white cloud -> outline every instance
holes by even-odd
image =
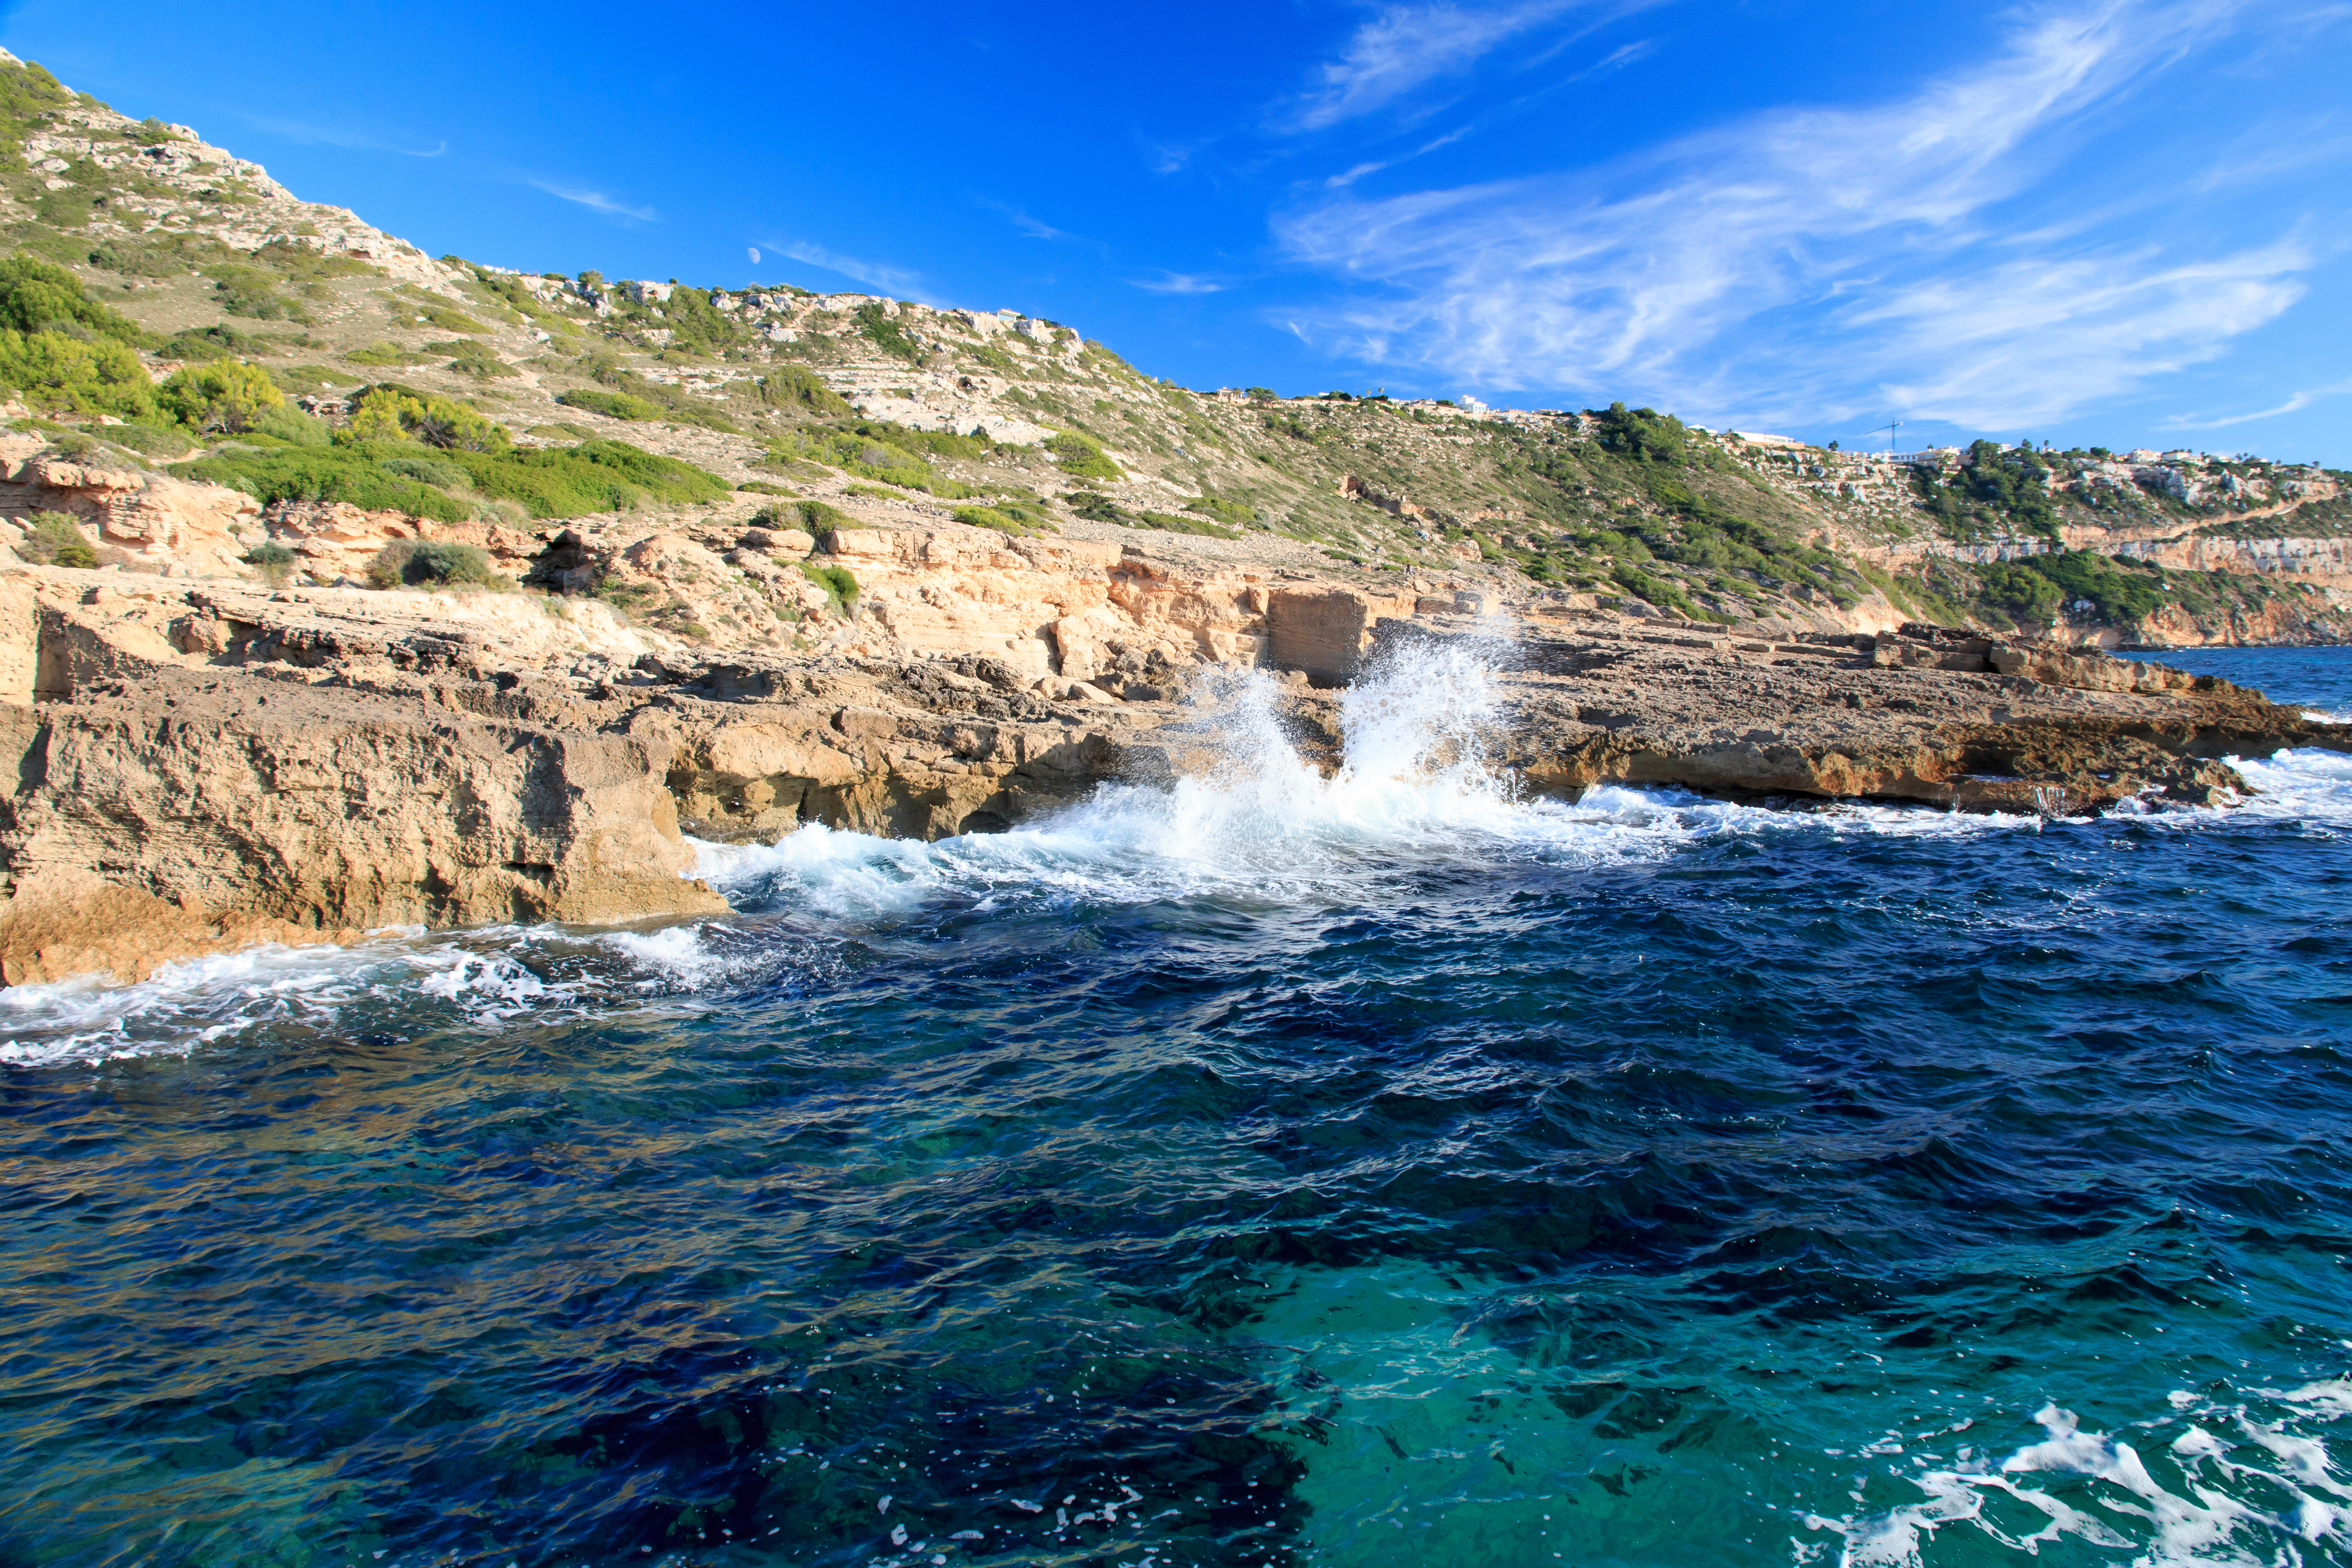
[[[1337,58],[1318,68],[1312,86],[1291,105],[1287,119],[1294,130],[1317,131],[1380,110],[1432,81],[1460,75],[1501,44],[1571,9],[1577,0],[1526,0],[1516,5],[1465,6],[1441,1],[1437,4],[1387,5],[1354,33]]]
[[[2298,392],[2274,406],[2250,413],[2221,416],[2177,416],[2158,422],[2160,429],[2198,430],[2223,428],[2295,413],[2324,398],[2352,392],[2352,381],[2346,381],[2305,391]]]
[[[632,206],[596,190],[564,185],[541,180],[531,180],[530,184],[544,193],[608,216],[625,217],[639,221],[650,221],[657,216],[655,208]]]
[[[1365,200],[1334,199],[1290,214],[1276,226],[1293,257],[1368,285],[1367,298],[1319,323],[1349,351],[1376,362],[1418,363],[1495,386],[1642,391],[1713,418],[1840,417],[1885,402],[1920,415],[2009,428],[2214,353],[2292,305],[2312,255],[2292,241],[2255,244],[2232,255],[2181,261],[2146,243],[2091,247],[2077,235],[2061,258],[2027,253],[1995,226],[1990,208],[2032,188],[2065,131],[2227,23],[2231,0],[2108,1],[2090,9],[2021,21],[2005,53],[1878,108],[1776,110],[1596,171]]]
[[[255,128],[299,143],[331,146],[346,150],[391,153],[402,156],[423,159],[440,158],[447,153],[446,139],[426,149],[366,136],[344,128],[321,127],[300,121],[247,115],[243,118]]]
[[[1230,284],[1201,275],[1171,272],[1163,269],[1158,279],[1127,279],[1130,286],[1151,293],[1168,295],[1203,295],[1224,291]]]
[[[770,241],[770,248],[792,259],[820,268],[895,295],[911,293],[919,284],[919,274],[847,255],[809,242],[796,241],[788,244]]]

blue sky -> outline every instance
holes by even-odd
[[[2239,451],[2352,465],[2352,5],[2126,0],[2008,10],[1937,4],[1580,0],[1103,7],[959,4],[592,12],[564,5],[109,5],[26,0],[0,12],[0,42],[128,112],[190,123],[310,198],[341,204],[433,251],[530,269],[851,289],[1052,317],[1181,383],[1476,396],[1532,407],[1645,402],[1699,422],[1856,442],[1896,416],[1906,446],[1975,435]]]

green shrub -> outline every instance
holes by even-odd
[[[184,432],[167,426],[142,421],[131,421],[107,428],[108,438],[121,447],[149,457],[174,458],[188,452],[194,444]]]
[[[787,510],[792,520],[785,525],[797,527],[821,541],[836,529],[854,525],[855,520],[841,510],[821,500],[810,499],[798,501]]]
[[[302,364],[289,367],[272,367],[268,371],[272,379],[289,397],[319,390],[362,385],[361,379],[341,371],[319,364]]]
[[[494,572],[488,556],[482,549],[469,544],[414,540],[397,540],[386,544],[370,563],[366,572],[371,584],[381,589],[407,585],[506,587],[512,585]]]
[[[354,439],[347,430],[331,448],[231,448],[171,467],[174,476],[231,486],[267,502],[288,500],[342,501],[366,510],[393,510],[442,521],[464,521],[486,501],[508,502],[535,519],[562,519],[625,509],[647,499],[672,505],[717,500],[730,493],[723,480],[690,465],[616,442],[587,441],[574,447],[517,452],[509,448],[471,449],[459,446],[426,453],[410,439]],[[445,491],[469,486],[477,498],[469,505]],[[395,419],[394,434],[407,436]]]
[[[342,355],[346,360],[358,364],[379,367],[398,367],[427,363],[429,356],[413,352],[387,339],[361,349],[348,351]]]
[[[788,488],[762,480],[751,480],[738,483],[734,489],[740,493],[751,493],[772,496],[790,496],[795,493]]]
[[[266,542],[250,549],[240,558],[245,563],[255,567],[259,575],[272,587],[283,587],[291,578],[299,557],[292,549],[274,542]]]
[[[656,307],[663,321],[671,332],[670,346],[688,353],[715,353],[746,336],[743,326],[717,310],[708,291],[691,288],[678,288]]]
[[[556,398],[557,404],[626,421],[644,421],[658,418],[662,411],[653,404],[630,395],[587,389],[564,392]]]
[[[79,329],[79,332],[136,348],[148,346],[151,341],[144,330],[101,302],[89,298],[79,279],[63,268],[23,255],[0,262],[0,325],[25,333]]]
[[[923,353],[904,332],[895,319],[884,313],[883,306],[878,302],[870,300],[857,307],[854,314],[858,329],[885,352],[917,364],[922,363]]]
[[[1031,512],[1024,509],[993,505],[953,509],[954,521],[972,526],[986,528],[1017,537],[1026,537],[1052,531],[1052,524],[1041,515]]]
[[[310,319],[299,304],[284,298],[275,291],[276,278],[256,268],[216,262],[205,267],[206,274],[214,278],[217,301],[227,314],[256,320],[307,322]]]
[[[819,415],[845,416],[851,412],[851,405],[807,368],[794,365],[777,366],[757,383],[759,400],[767,406],[804,408]]]
[[[1200,517],[1148,510],[1134,513],[1131,519],[1121,519],[1129,525],[1166,531],[1233,539],[1240,536],[1238,530],[1223,527]]]
[[[482,379],[520,376],[522,373],[512,365],[507,363],[486,346],[469,340],[457,343],[448,366],[450,370]]]
[[[1670,582],[1642,571],[1630,563],[1620,562],[1612,568],[1612,576],[1617,584],[1654,606],[1673,609],[1685,618],[1695,621],[1726,621],[1728,617],[1703,610]]]
[[[1598,414],[1601,445],[1608,451],[1652,463],[1680,466],[1686,461],[1688,430],[1677,417],[1664,416],[1648,407],[1629,410],[1622,401],[1613,403],[1606,412]]]
[[[329,279],[379,274],[381,269],[357,258],[329,256],[321,248],[294,237],[280,237],[249,253],[251,259],[292,282],[310,284]]]
[[[488,335],[493,329],[463,312],[444,305],[403,299],[394,302],[394,310],[410,319],[421,318],[426,322],[444,331],[476,335]]]
[[[278,448],[231,450],[173,465],[169,471],[176,477],[220,484],[245,491],[265,503],[282,500],[339,501],[370,510],[387,510],[448,522],[466,521],[467,508],[436,489],[386,470],[367,446],[340,445],[323,450]]]
[[[1066,431],[1055,434],[1046,444],[1048,450],[1055,456],[1061,471],[1073,477],[1099,479],[1118,481],[1125,479],[1125,474],[1095,440],[1076,432]]]
[[[158,406],[155,388],[133,349],[122,342],[101,338],[89,341],[51,331],[25,331],[0,328],[0,385],[38,406],[86,414],[110,414],[131,419],[153,414]]]
[[[504,426],[449,399],[436,395],[421,395],[388,382],[365,389],[352,400],[347,438],[359,441],[410,439],[436,448],[499,454],[509,449],[509,439]]]
[[[952,431],[920,430],[883,419],[860,419],[848,427],[855,434],[885,443],[911,454],[978,459],[988,456],[992,445],[984,437],[961,436]]]
[[[1973,568],[1979,585],[1979,602],[2010,620],[2021,630],[2033,630],[2048,626],[2064,598],[2064,592],[2049,577],[2027,565],[1996,562],[1980,564]]]
[[[177,258],[157,248],[140,245],[125,240],[115,240],[103,243],[87,253],[86,260],[91,267],[129,277],[161,279],[173,277],[186,270]]]
[[[226,358],[253,358],[271,352],[273,341],[257,335],[242,332],[224,323],[200,329],[186,330],[173,335],[159,351],[163,358],[188,363],[197,363]]]
[[[2143,620],[2171,600],[2153,569],[2121,564],[2099,552],[2061,550],[2026,558],[2016,563],[1992,563],[1976,568],[1985,600],[2025,627],[2045,624],[2062,605],[2088,601],[2104,621],[2128,626]],[[2021,572],[2048,584],[2048,589],[2017,575]]]
[[[25,527],[26,539],[19,552],[27,562],[79,569],[94,569],[100,564],[95,551],[75,524],[62,513],[46,512],[37,513]]]
[[[1080,490],[1072,492],[1063,499],[1073,513],[1087,520],[1108,523],[1123,524],[1129,522],[1131,515],[1119,507],[1108,497],[1097,491]]]
[[[470,480],[465,470],[451,463],[438,458],[392,457],[381,459],[381,466],[384,471],[446,489],[468,488]]]
[[[247,429],[252,434],[271,437],[295,447],[325,447],[331,445],[331,431],[324,422],[289,405],[264,410],[253,417]]]
[[[283,407],[286,398],[265,371],[257,365],[219,360],[211,363],[186,366],[168,377],[160,390],[163,408],[181,423],[204,433],[243,431],[268,410]]]
[[[1202,496],[1186,503],[1184,510],[1202,514],[1232,529],[1246,529],[1255,521],[1256,510],[1247,503]]]
[[[454,450],[449,455],[466,468],[477,490],[490,498],[518,501],[538,519],[565,518],[626,508],[646,498],[670,506],[719,500],[730,493],[725,481],[701,468],[620,442],[595,440],[573,447],[492,455]]]
[[[804,562],[800,564],[803,576],[824,589],[830,608],[836,616],[845,619],[855,616],[860,588],[853,574],[845,567]]]

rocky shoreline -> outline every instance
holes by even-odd
[[[0,807],[0,978],[12,985],[94,973],[131,981],[165,962],[266,941],[347,940],[385,927],[681,918],[723,910],[687,838],[768,842],[806,823],[924,840],[1031,822],[1112,782],[1162,783],[1231,767],[1217,714],[1240,670],[1263,668],[1301,755],[1328,771],[1339,765],[1339,688],[1378,661],[1458,645],[1473,649],[1500,695],[1482,749],[1526,793],[1570,799],[1599,783],[1916,803],[1969,810],[2084,812],[2140,796],[2208,805],[2246,786],[2221,759],[2293,745],[2352,750],[2352,727],[2319,723],[2225,682],[2099,655],[1912,625],[1883,634],[1718,626],[1580,607],[1540,595],[1503,605],[1475,593],[1381,595],[1353,583],[960,529],[838,538],[828,559],[856,565],[866,600],[821,647],[697,648],[635,628],[599,600],[518,594],[259,588],[249,583],[16,566],[0,582],[0,721],[16,759],[15,785]]]

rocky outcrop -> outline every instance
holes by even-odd
[[[0,915],[0,975],[12,984],[97,968],[129,978],[162,961],[261,931],[336,935],[387,926],[513,921],[597,921],[719,911],[724,901],[698,880],[662,779],[668,754],[646,740],[551,724],[493,721],[341,688],[162,671],[73,701],[6,711],[4,734],[16,789],[0,806],[0,856],[8,867],[9,901]]]
[[[49,452],[39,437],[0,436],[0,540],[13,547],[23,540],[22,527],[41,513],[66,517],[99,549],[119,552],[122,560],[153,570],[204,576],[244,574],[240,556],[263,536],[260,503],[242,492],[142,470],[65,458]]]
[[[1355,584],[1170,559],[1106,545],[941,529],[836,531],[815,562],[856,574],[856,610],[808,609],[795,635],[717,645],[651,628],[600,598],[520,593],[263,587],[247,582],[32,567],[0,576],[1,732],[16,761],[13,791],[0,800],[0,977],[13,984],[91,970],[131,977],[168,959],[255,941],[333,938],[387,925],[635,919],[719,910],[683,837],[769,841],[806,823],[921,839],[1004,828],[1081,799],[1104,781],[1162,782],[1222,767],[1194,705],[1217,668],[1273,665],[1317,760],[1338,765],[1334,687],[1417,640],[1469,636],[1502,664],[1511,713],[1487,751],[1530,790],[1570,796],[1602,781],[1928,802],[1973,809],[2082,810],[2147,794],[2206,802],[2243,784],[2221,759],[2282,745],[2350,745],[2352,737],[2226,685],[2091,652],[1908,624],[1885,634],[1766,635],[1546,601],[1507,612],[1473,590],[1385,595]],[[801,589],[831,605],[791,553],[802,542],[658,528],[532,538],[541,566],[656,588],[742,616]]]

